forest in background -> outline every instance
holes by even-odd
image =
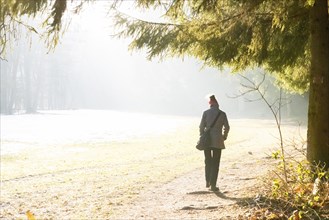
[[[34,37],[32,45],[27,39],[21,39],[14,44],[6,59],[0,61],[1,79],[1,114],[34,113],[40,110],[98,109],[106,109],[166,114],[192,115],[199,116],[203,109],[208,106],[203,96],[212,91],[220,98],[221,106],[231,117],[271,117],[262,101],[254,102],[247,102],[243,97],[234,100],[233,96],[239,93],[243,79],[237,75],[232,75],[227,71],[220,71],[209,68],[203,69],[197,61],[192,59],[182,60],[178,59],[162,63],[146,61],[140,53],[134,56],[122,53],[116,53],[117,57],[113,57],[113,51],[104,52],[101,48],[100,44],[91,39],[92,32],[87,32],[87,27],[82,28],[77,25],[72,25],[65,35],[65,41],[54,51],[49,51]],[[282,116],[289,118],[305,119],[308,99],[308,93],[302,95],[283,93],[286,104],[282,108]],[[269,76],[263,86],[267,90],[267,96],[274,100],[278,98],[281,90],[273,84],[274,80]],[[246,71],[246,75],[255,81],[259,80],[260,76],[264,71],[260,69]],[[100,36],[107,38],[110,43],[104,46],[105,50],[116,49],[112,46],[117,42],[109,36]],[[257,94],[253,95],[249,99],[257,99]]]

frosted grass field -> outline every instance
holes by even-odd
[[[126,215],[130,218],[141,211],[156,215],[162,206],[155,206],[168,191],[166,184],[196,170],[203,170],[203,153],[195,149],[198,133],[199,117],[168,116],[93,110],[76,110],[74,111],[46,111],[31,115],[23,115],[1,116],[1,150],[0,219],[26,219],[26,210],[32,211],[38,219],[125,219],[121,217]],[[278,145],[278,132],[273,120],[247,119],[229,119],[231,128],[221,163],[221,181],[234,193],[236,188],[252,186],[256,178],[266,171],[265,166],[270,162],[268,157]],[[283,128],[286,139],[306,135],[306,129],[286,122]],[[179,197],[186,188],[186,182],[190,187],[189,191],[195,190],[195,187],[204,187],[203,179],[198,175],[192,185],[187,177],[177,190],[174,186],[179,202],[184,200]],[[155,190],[162,186],[166,187],[160,199],[153,197]],[[132,201],[138,198],[147,201],[141,210]],[[143,197],[144,190],[150,190],[152,200],[148,200]],[[170,204],[173,195],[167,194],[167,200],[163,204]],[[232,179],[237,183],[230,188]]]
[[[44,147],[54,145],[60,145],[91,142],[102,142],[123,141],[127,139],[140,138],[162,134],[174,131],[182,125],[188,124],[187,122],[194,122],[198,119],[190,117],[167,116],[137,113],[132,113],[103,110],[69,110],[65,111],[41,111],[37,114],[19,115],[1,115],[1,155],[16,153],[27,148]]]

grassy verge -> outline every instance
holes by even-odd
[[[272,170],[263,178],[264,184],[262,189],[258,193],[259,196],[252,202],[252,209],[255,210],[250,216],[254,219],[266,219],[278,220],[282,219],[297,220],[316,220],[329,219],[329,171],[318,165],[311,165],[303,156],[299,156],[285,159],[286,169],[283,169],[282,163],[283,161],[278,162],[278,166]],[[278,159],[276,154],[274,154],[274,158]],[[287,182],[284,177],[284,176],[287,176]]]

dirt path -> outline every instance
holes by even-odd
[[[250,207],[248,204],[256,199],[258,188],[261,184],[263,176],[277,163],[269,156],[277,146],[277,139],[275,135],[276,130],[274,126],[264,122],[255,126],[245,128],[241,122],[231,134],[231,138],[236,140],[228,143],[227,149],[223,150],[218,182],[220,192],[211,192],[205,186],[204,173],[204,169],[203,165],[191,172],[185,174],[163,185],[147,188],[139,194],[137,199],[125,206],[122,212],[118,212],[117,218],[128,219],[248,219],[251,213]],[[292,126],[287,126],[282,128],[290,138],[296,137],[300,132],[299,128]]]
[[[181,176],[163,185],[154,187],[147,188],[138,195],[138,198],[123,208],[122,212],[118,212],[116,218],[125,219],[237,219],[239,215],[244,217],[248,216],[248,201],[254,200],[256,195],[255,188],[260,182],[259,178],[264,174],[273,162],[264,156],[261,160],[255,160],[250,151],[249,157],[240,162],[235,162],[227,158],[223,160],[220,170],[218,185],[221,191],[217,192],[211,192],[205,187],[204,174],[203,168],[199,168],[191,172]]]
[[[126,211],[120,214],[116,217],[124,219],[208,219],[214,219],[225,218],[232,219],[236,218],[238,214],[245,214],[245,208],[241,206],[243,202],[248,199],[245,195],[242,195],[248,191],[248,187],[245,185],[255,185],[248,178],[234,179],[221,178],[222,184],[220,184],[220,192],[213,193],[202,187],[204,181],[200,181],[200,176],[202,176],[203,172],[199,170],[193,172],[178,178],[160,187],[154,188],[141,193],[137,200],[125,207]],[[223,181],[235,181],[235,184],[225,183]],[[198,186],[193,185],[197,182]]]

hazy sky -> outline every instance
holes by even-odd
[[[68,46],[72,47],[72,37],[76,43],[74,47],[75,53],[74,57],[78,57],[79,67],[74,69],[80,69],[78,74],[84,85],[87,90],[84,94],[87,106],[103,108],[115,108],[132,110],[158,112],[163,113],[196,114],[201,114],[202,110],[208,107],[207,101],[204,96],[209,93],[215,93],[223,108],[227,105],[236,105],[237,100],[227,99],[226,94],[231,93],[236,88],[232,88],[232,83],[236,86],[236,81],[226,73],[222,73],[218,70],[210,68],[206,68],[202,69],[202,63],[192,58],[186,58],[182,59],[174,58],[165,60],[161,62],[157,59],[150,61],[146,59],[147,54],[143,51],[128,51],[129,39],[117,39],[110,36],[114,33],[111,24],[111,19],[107,14],[106,1],[102,1],[95,4],[86,5],[84,9],[79,15],[74,17],[69,28],[58,49],[59,50]],[[149,14],[140,14],[128,7],[124,7],[124,12],[146,19],[154,18]],[[234,89],[228,92],[228,88]]]

